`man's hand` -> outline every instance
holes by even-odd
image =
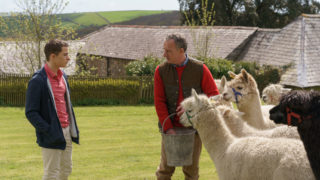
[[[179,105],[176,110],[178,116],[180,117],[184,112],[184,110],[181,105]]]
[[[176,134],[175,130],[174,129],[170,129],[166,131],[166,134]]]

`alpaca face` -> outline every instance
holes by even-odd
[[[282,97],[280,103],[276,106],[270,110],[270,119],[274,121],[276,123],[287,124],[291,125],[296,126],[303,123],[303,121],[308,121],[313,118],[311,117],[313,116],[317,116],[319,108],[320,97],[320,93],[312,91],[303,91],[299,90],[301,91],[292,91]]]
[[[279,103],[279,99],[281,95],[281,92],[273,91],[275,92],[267,92],[263,91],[262,98],[263,102],[269,105],[277,105]]]
[[[255,93],[256,93],[257,89],[256,83],[252,76],[249,74],[243,69],[240,74],[236,75],[233,73],[232,75],[232,72],[229,73],[232,78],[233,76],[233,78],[230,82],[227,88],[228,89],[223,92],[223,97],[226,101],[241,102],[241,99],[248,94]]]
[[[198,122],[197,116],[199,113],[201,111],[208,105],[210,104],[208,97],[204,95],[198,95],[195,90],[192,89],[192,95],[181,102],[181,105],[184,110],[184,112],[181,116],[180,119],[180,123],[186,127],[188,127],[193,126],[195,129]]]
[[[195,118],[197,111],[197,107],[195,105],[194,101],[196,100],[192,96],[184,100],[181,104],[184,110],[184,113],[181,115],[180,119],[180,123],[186,127],[192,127],[195,122]]]
[[[274,99],[273,94],[275,94],[280,93],[274,88],[275,87],[270,85],[263,89],[262,96],[263,103],[264,101],[267,104],[272,104],[272,103]]]
[[[287,124],[286,112],[281,109],[280,105],[278,105],[274,107],[269,111],[270,117],[269,116],[270,120],[272,120],[277,124]]]
[[[282,85],[278,84],[271,84],[269,85],[263,89],[262,94],[262,100],[267,104],[277,105],[279,103],[281,95],[286,93],[290,92],[291,89],[287,88],[283,88]]]

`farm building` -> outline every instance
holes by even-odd
[[[188,43],[188,48],[187,52],[190,56],[205,55],[209,57],[225,58],[236,61],[254,61],[261,64],[280,66],[292,64],[291,68],[282,76],[280,83],[287,86],[304,87],[309,87],[320,86],[320,73],[316,73],[320,66],[320,15],[309,15],[303,14],[294,21],[281,29],[264,29],[252,27],[234,27],[216,26],[207,28],[199,27],[171,26],[108,26],[99,31],[89,34],[83,39],[86,43],[77,56],[83,58],[99,57],[101,59],[93,63],[97,67],[94,73],[101,75],[116,76],[125,75],[125,65],[134,60],[140,60],[147,55],[151,55],[155,57],[162,57],[163,43],[167,35],[174,33],[179,34],[186,38]]]
[[[19,42],[19,43],[7,41],[2,41],[4,42],[0,42],[0,74],[31,74],[39,68],[35,64],[32,68],[32,62],[26,57],[30,56],[34,56],[32,51],[30,47],[36,47],[28,43],[23,43]],[[69,47],[69,51],[70,61],[67,66],[64,70],[68,75],[74,75],[76,72],[76,55],[80,48],[84,46],[84,42],[80,41],[68,41]],[[45,63],[45,56],[43,51],[41,51],[42,64]],[[42,50],[44,46],[44,42],[42,46]]]
[[[79,53],[79,58],[93,58],[91,56],[100,57],[100,60],[94,61],[96,68],[95,74],[113,76],[125,75],[125,70],[124,66],[133,60],[140,60],[149,55],[152,56],[161,58],[163,50],[163,43],[167,35],[175,33],[175,34],[179,34],[186,38],[188,43],[188,49],[187,51],[190,56],[202,55],[204,53],[210,57],[230,58],[238,53],[239,49],[249,40],[251,35],[257,30],[257,28],[247,27],[217,27],[203,28],[199,27],[195,28],[191,28],[186,26],[109,26],[97,32],[90,34],[83,39],[86,43]]]
[[[303,14],[293,22],[281,29],[270,30],[266,29],[258,29],[252,39],[247,44],[235,60],[239,60],[254,61],[260,64],[277,65],[286,65],[291,63],[292,67],[281,77],[281,84],[289,86],[302,87],[302,88],[309,87],[320,86],[320,75],[319,71],[320,67],[320,15],[305,15]]]
[[[265,29],[253,27],[234,27],[218,26],[203,28],[205,27],[167,26],[147,26],[121,25],[109,26],[88,35],[79,41],[69,41],[71,62],[65,70],[68,75],[77,74],[77,68],[76,63],[81,66],[82,62],[95,75],[116,77],[125,75],[125,65],[134,60],[140,60],[149,55],[161,58],[163,53],[163,43],[167,35],[172,34],[179,34],[186,38],[188,42],[188,48],[187,53],[191,56],[205,55],[209,57],[224,58],[236,61],[254,61],[261,64],[280,66],[291,64],[291,68],[281,77],[281,84],[288,86],[303,87],[301,88],[320,86],[320,74],[317,72],[320,67],[320,15],[307,15],[303,14],[294,21],[281,29]],[[23,61],[19,56],[19,50],[15,46],[13,42],[0,42],[0,74],[31,74],[28,62]]]

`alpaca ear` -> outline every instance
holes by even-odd
[[[191,93],[194,98],[195,96],[195,100],[199,103],[200,100],[196,91],[192,88],[192,93]]]
[[[241,69],[241,73],[243,78],[245,81],[245,82],[249,82],[249,76],[246,70],[245,69]]]
[[[192,88],[191,92],[192,96],[197,96],[197,92]]]
[[[234,79],[236,75],[234,72],[230,71],[228,71],[228,73],[230,77],[230,78]]]
[[[223,75],[221,79],[220,86],[221,87],[225,87],[227,81],[225,76]]]

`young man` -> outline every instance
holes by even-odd
[[[219,93],[213,78],[208,68],[201,62],[188,56],[186,53],[187,47],[187,43],[185,39],[179,36],[172,34],[174,35],[169,35],[164,43],[164,57],[168,60],[157,67],[154,76],[154,98],[155,106],[159,121],[159,126],[168,134],[175,134],[174,127],[183,127],[179,122],[179,116],[183,113],[183,109],[179,106],[183,99],[189,97],[191,94],[191,89],[195,89],[199,93],[204,93],[208,96],[218,95]],[[199,160],[202,144],[198,134],[195,134],[193,161],[192,165],[183,167],[183,171],[186,180],[199,180]],[[161,162],[156,172],[157,180],[170,180],[176,168],[168,166],[163,143],[162,142],[161,155]],[[170,114],[178,112],[178,116],[171,118],[171,121],[167,121],[165,125],[162,128],[163,121]]]
[[[50,40],[45,46],[44,50],[47,62],[40,70],[35,73],[29,82],[26,97],[26,102],[25,113],[27,118],[35,128],[38,144],[42,149],[43,164],[44,170],[43,180],[47,180],[52,179],[67,180],[72,170],[72,140],[78,144],[79,144],[79,134],[73,109],[70,98],[69,87],[66,76],[60,69],[61,67],[65,67],[70,59],[68,53],[68,43],[58,40]]]

